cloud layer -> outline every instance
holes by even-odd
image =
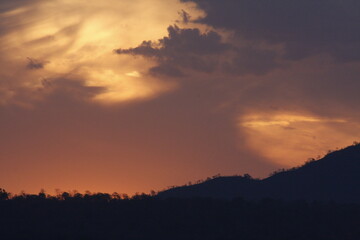
[[[124,54],[139,55],[148,58],[156,59],[158,65],[150,69],[150,72],[154,74],[162,74],[177,77],[184,76],[184,71],[192,70],[197,71],[211,73],[209,72],[219,71],[237,74],[263,74],[277,67],[276,58],[276,52],[268,50],[256,49],[249,47],[245,47],[239,48],[229,43],[224,43],[220,34],[210,31],[203,33],[197,28],[179,28],[177,25],[168,27],[168,36],[158,40],[157,42],[147,41],[142,42],[138,47],[125,49],[118,49],[114,51],[118,54]]]
[[[284,48],[286,57],[294,60],[319,54],[328,54],[337,60],[346,62],[348,61],[360,61],[360,49],[359,45],[360,37],[360,27],[358,23],[360,20],[360,3],[355,0],[324,0],[314,1],[310,0],[298,1],[277,0],[273,1],[231,0],[220,1],[214,0],[181,0],[184,2],[194,2],[208,14],[198,21],[212,26],[216,28],[222,28],[236,32],[237,36],[250,41],[262,42],[266,42],[270,44],[282,44]]]
[[[359,78],[360,74],[359,33],[359,2],[348,0],[306,1],[194,0],[133,0],[84,1],[78,0],[46,0],[0,1],[0,179],[10,191],[49,189],[55,188],[100,191],[146,191],[218,174],[248,173],[260,177],[279,167],[298,165],[331,149],[347,145],[360,138]]]

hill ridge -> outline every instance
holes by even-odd
[[[223,198],[227,199],[238,198],[254,199],[271,198],[285,200],[315,200],[328,201],[351,202],[360,202],[360,144],[357,143],[353,145],[339,150],[330,152],[320,159],[310,161],[299,167],[293,168],[276,173],[264,179],[252,179],[249,175],[239,176],[226,176],[214,178],[201,183],[181,187],[177,187],[158,193],[158,197],[162,198],[177,197],[183,198],[200,197]]]

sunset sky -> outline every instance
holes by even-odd
[[[321,156],[329,150],[344,147],[360,139],[360,0],[350,0],[149,0],[0,0],[0,187],[14,193],[37,192],[42,188],[51,193],[54,189],[102,192],[136,193],[163,189],[171,185],[179,185],[218,174],[229,175],[248,173],[255,177],[266,177],[273,170],[301,165],[309,158]]]

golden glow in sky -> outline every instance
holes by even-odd
[[[317,156],[325,154],[329,150],[335,150],[336,148],[348,146],[352,143],[352,135],[360,130],[360,124],[351,124],[345,119],[338,119],[322,118],[317,116],[313,116],[309,114],[287,113],[278,113],[269,113],[249,114],[239,119],[239,126],[244,129],[247,137],[247,143],[249,147],[274,163],[288,167],[300,165],[309,158],[316,158]],[[345,130],[350,128],[353,131]]]
[[[81,0],[61,0],[45,1],[36,1],[30,5],[2,13],[2,17],[14,24],[14,29],[11,24],[7,33],[0,38],[2,56],[0,60],[3,64],[10,66],[0,69],[0,75],[7,76],[11,68],[11,78],[16,78],[17,86],[33,92],[42,87],[42,83],[44,79],[49,82],[64,78],[82,82],[87,86],[102,88],[101,93],[96,94],[93,100],[103,103],[116,103],[149,98],[175,88],[176,84],[169,81],[162,81],[140,73],[145,71],[154,64],[141,58],[135,59],[131,56],[119,56],[113,53],[113,49],[130,47],[140,43],[145,39],[156,40],[166,35],[167,26],[174,24],[179,17],[178,13],[179,9],[185,9],[195,15],[200,14],[189,5],[182,4],[176,0],[164,1],[160,0],[144,1],[140,0],[128,1],[109,0],[105,1],[90,0],[85,3]],[[11,90],[15,87],[9,82],[2,90],[1,103],[13,102]],[[25,68],[30,57],[44,66],[31,70]],[[14,76],[15,71],[18,75]]]
[[[256,177],[264,177],[276,168],[300,165],[309,158],[325,154],[328,150],[349,145],[360,138],[359,87],[360,61],[357,55],[358,38],[347,30],[357,29],[358,25],[343,27],[353,24],[341,17],[346,22],[323,21],[330,24],[330,28],[324,28],[314,21],[314,28],[308,26],[308,19],[295,19],[300,27],[296,29],[280,19],[288,19],[288,14],[274,18],[268,8],[262,9],[263,5],[257,5],[267,22],[259,21],[257,14],[238,14],[248,6],[234,1],[230,5],[208,0],[208,5],[196,5],[193,1],[161,0],[0,0],[0,183],[12,192],[60,189],[64,190],[117,191],[130,193],[162,189],[169,185],[178,184],[218,174],[227,175],[248,173]],[[342,36],[343,30],[347,33],[343,44],[340,37],[323,43],[324,36]],[[255,11],[251,3],[246,12]],[[338,33],[329,33],[328,29],[338,29]]]

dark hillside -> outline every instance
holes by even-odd
[[[242,177],[222,177],[205,182],[200,184],[175,188],[159,193],[159,198],[176,197],[211,197],[229,199],[238,197],[242,197],[246,199],[255,199],[270,198],[286,200],[310,200],[329,201],[352,202],[360,202],[360,145],[358,144],[338,151],[330,153],[320,160],[310,162],[301,167],[281,172],[262,180],[255,180]]]
[[[232,177],[218,177],[201,183],[188,186],[180,187],[176,187],[160,193],[157,195],[161,198],[174,197],[183,197],[187,198],[196,197],[211,197],[216,198],[231,199],[235,197],[240,197],[246,195],[250,195],[254,194],[256,190],[259,186],[260,181],[250,178],[238,176]]]

